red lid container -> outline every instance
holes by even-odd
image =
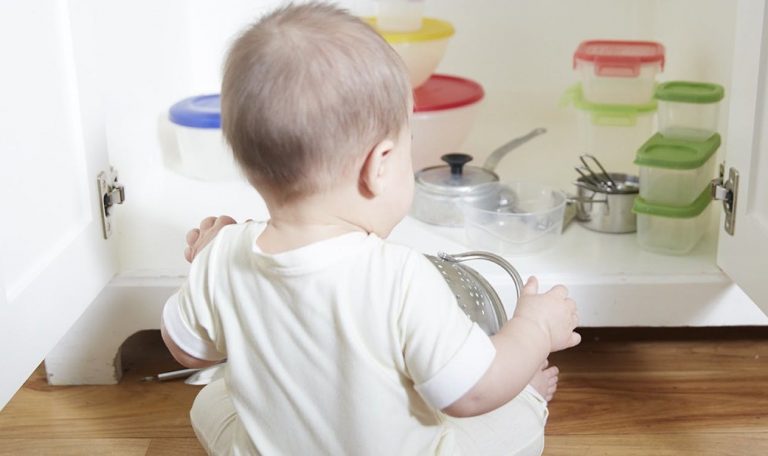
[[[414,90],[414,112],[427,112],[451,109],[471,105],[481,100],[484,96],[484,91],[481,85],[471,80],[454,76],[443,75],[439,74],[433,74],[426,82]]]
[[[640,68],[644,65],[657,65],[663,70],[665,59],[665,50],[663,45],[657,42],[646,41],[589,40],[581,43],[574,54],[573,67],[577,68],[580,62],[595,64],[595,75],[610,77],[636,77],[640,72]]]

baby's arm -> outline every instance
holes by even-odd
[[[231,224],[236,223],[231,217],[225,216],[218,217],[207,217],[201,222],[199,227],[189,231],[186,236],[186,241],[187,245],[184,252],[185,259],[191,263],[199,251],[201,251],[218,233],[225,226]],[[221,359],[211,360],[207,360],[196,357],[183,350],[174,340],[166,327],[165,316],[165,312],[163,312],[160,326],[162,338],[167,347],[175,360],[185,367],[194,368],[204,368],[221,362]]]
[[[221,360],[205,360],[197,358],[189,354],[179,347],[167,332],[164,322],[161,319],[161,334],[164,342],[174,359],[180,364],[185,367],[192,368],[204,368],[221,362]]]
[[[496,350],[496,355],[491,365],[481,379],[466,394],[443,410],[448,415],[459,417],[467,417],[482,414],[495,409],[508,402],[522,391],[550,353],[577,345],[580,341],[580,335],[573,332],[578,322],[575,302],[567,296],[567,288],[558,285],[544,294],[538,294],[538,281],[532,277],[525,286],[513,316],[491,340]]]

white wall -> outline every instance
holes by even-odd
[[[470,2],[458,0],[427,0],[426,14],[453,22],[457,32],[438,71],[473,78],[483,85],[487,94],[479,118],[462,150],[482,160],[494,147],[535,127],[546,126],[550,131],[507,157],[496,170],[505,178],[537,180],[569,190],[573,172],[577,133],[574,113],[558,105],[563,91],[577,80],[571,68],[572,54],[579,42],[591,38],[660,40],[667,48],[667,66],[659,80],[679,79],[706,80],[729,86],[736,2],[725,0],[535,0]],[[127,188],[127,203],[118,210],[117,230],[120,237],[122,271],[133,274],[182,274],[187,271],[181,255],[185,231],[205,215],[227,213],[239,218],[267,216],[261,199],[244,184],[205,183],[189,179],[174,171],[176,163],[165,117],[169,105],[183,97],[219,91],[221,61],[228,44],[237,31],[278,1],[139,0],[132,2],[93,2],[103,33],[102,53],[108,79],[107,99],[109,153]],[[352,0],[340,2],[361,15],[374,11],[372,1]],[[723,103],[723,120],[727,115],[727,103]]]

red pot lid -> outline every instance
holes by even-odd
[[[443,110],[461,107],[470,105],[479,101],[484,97],[484,92],[481,85],[471,80],[454,76],[434,74],[426,82],[414,90],[414,112],[426,112]]]

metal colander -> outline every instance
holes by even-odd
[[[523,287],[523,282],[521,277],[514,267],[500,256],[487,252],[474,251],[465,253],[452,255],[441,252],[437,256],[425,255],[436,267],[440,271],[456,298],[459,306],[471,320],[478,324],[488,335],[492,335],[499,331],[508,319],[505,309],[497,293],[484,277],[473,269],[460,263],[465,261],[476,260],[484,260],[493,262],[503,268],[512,278],[518,299]]]

